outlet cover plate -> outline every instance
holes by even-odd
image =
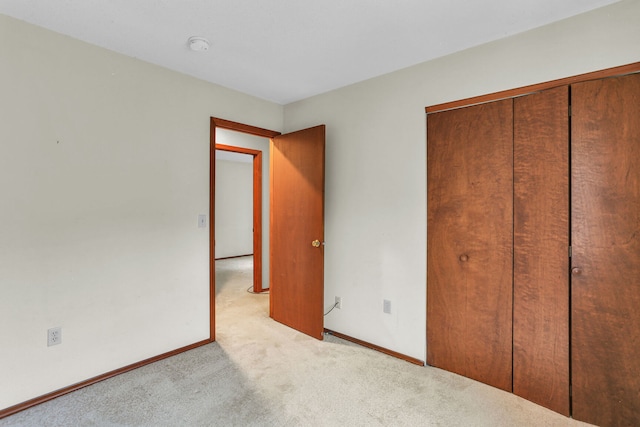
[[[61,327],[54,327],[56,328],[51,328],[47,330],[47,344],[48,346],[52,346],[61,344],[62,340],[62,338]]]

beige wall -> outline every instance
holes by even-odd
[[[106,372],[208,338],[209,295],[208,228],[197,228],[197,214],[209,214],[209,117],[214,116],[275,130],[282,128],[282,107],[124,56],[0,15],[0,193],[3,202],[0,211],[0,404],[1,409]],[[58,326],[62,327],[63,344],[47,348],[46,330]]]
[[[213,116],[274,130],[283,130],[282,107],[101,49],[0,15],[0,195],[0,320],[1,328],[0,379],[12,387],[0,387],[0,409],[68,385],[208,337],[208,229],[197,229],[197,214],[208,213],[209,117]],[[572,19],[288,105],[284,109],[285,128],[290,131],[323,123],[327,124],[325,306],[330,307],[335,295],[343,297],[343,307],[324,318],[326,327],[423,360],[425,356],[426,209],[425,106],[633,62],[640,60],[640,1],[628,0]],[[63,327],[63,345],[46,348],[46,329],[56,326]],[[392,314],[382,314],[382,299],[392,300]]]
[[[289,131],[322,123],[327,124],[326,176],[325,306],[330,308],[335,296],[342,296],[342,310],[333,310],[325,319],[326,327],[425,361],[426,343],[426,129],[424,107],[431,105],[640,61],[640,1],[629,0],[544,27],[288,105],[285,109],[285,130]],[[392,314],[383,314],[382,299],[392,300]],[[441,40],[425,40],[424,43],[441,43]]]
[[[217,159],[216,163],[215,200],[215,259],[253,254],[253,162],[230,161]],[[246,156],[252,159],[251,155]]]

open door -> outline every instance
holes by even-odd
[[[315,338],[322,339],[323,327],[324,271],[324,172],[325,150],[325,125],[319,126],[275,137],[271,140],[271,160],[270,275],[270,316],[277,321]]]

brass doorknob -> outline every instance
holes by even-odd
[[[319,240],[315,240],[311,242],[312,246],[317,248],[320,247],[321,243]]]
[[[575,267],[571,269],[571,273],[576,276],[581,274],[582,273],[582,269],[578,267]]]

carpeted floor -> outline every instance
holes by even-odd
[[[217,294],[217,342],[104,381],[0,420],[0,426],[485,426],[588,426],[582,423],[559,415],[511,394],[435,368],[416,366],[328,335],[323,341],[315,340],[271,320],[268,316],[268,295],[253,295],[246,291],[251,285],[251,257],[216,262]]]

